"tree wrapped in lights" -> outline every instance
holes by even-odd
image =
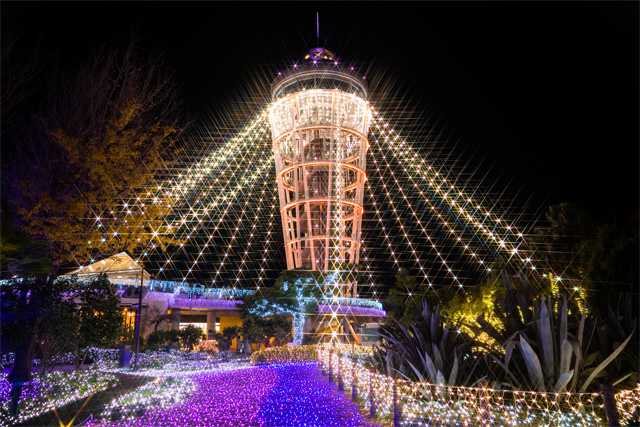
[[[318,281],[322,277],[322,273],[304,268],[284,271],[280,276],[273,287],[262,288],[260,291],[246,297],[241,308],[243,317],[256,316],[264,318],[281,315],[289,315],[293,316],[294,342],[297,346],[302,344],[303,336],[303,329],[306,315],[316,313],[318,309],[318,299],[322,293],[321,286]]]
[[[515,265],[502,256],[498,256],[489,266],[490,271],[475,285],[463,293],[457,291],[450,286],[440,288],[436,293],[443,302],[442,313],[445,318],[452,322],[462,322],[461,330],[468,334],[476,340],[476,349],[486,353],[491,350],[501,352],[500,345],[512,334],[523,327],[522,320],[515,317],[509,327],[510,333],[504,332],[504,326],[499,317],[508,312],[513,312],[521,306],[533,306],[533,299],[537,294],[533,291],[543,289],[544,280],[531,274]],[[503,338],[499,338],[498,332],[506,334]],[[488,330],[497,332],[489,335]]]
[[[199,351],[203,351],[209,353],[219,353],[218,345],[218,341],[214,340],[203,340],[203,341],[198,342],[197,347]]]

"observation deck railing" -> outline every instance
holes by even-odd
[[[309,86],[308,89],[315,88],[338,89],[351,93],[355,93],[362,97],[366,97],[368,89],[363,76],[352,68],[341,65],[336,65],[332,63],[302,63],[283,72],[272,82],[272,98],[275,100],[289,94],[303,89],[303,87]],[[294,88],[288,89],[288,87],[296,82],[300,82],[300,86]],[[315,79],[315,83],[304,82],[311,78]]]

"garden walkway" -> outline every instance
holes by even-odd
[[[34,418],[27,420],[18,426],[33,427],[33,426],[52,427],[58,427],[61,425],[67,425],[73,420],[73,425],[83,424],[89,419],[95,419],[100,416],[104,408],[104,405],[108,403],[116,396],[128,393],[142,386],[153,379],[146,377],[140,377],[123,374],[116,374],[119,380],[118,386],[104,390],[95,394],[88,399],[80,399],[66,405],[57,409],[57,414],[53,411],[48,412]],[[60,369],[63,370],[71,370],[69,369]]]
[[[356,405],[341,392],[321,374],[317,363],[305,362],[258,366],[224,372],[213,372],[197,374],[192,377],[198,385],[198,390],[182,403],[165,409],[158,409],[137,420],[137,425],[160,426],[174,425],[181,426],[255,426],[266,427],[311,426],[315,427],[326,426],[376,426],[359,413]]]

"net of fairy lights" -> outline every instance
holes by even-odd
[[[404,425],[459,425],[464,426],[487,425],[522,426],[583,426],[606,425],[602,397],[597,393],[548,393],[521,391],[497,390],[486,387],[454,387],[407,381],[381,374],[366,366],[365,360],[370,351],[358,346],[325,344],[319,345],[318,356],[321,364],[337,381],[341,381],[345,391],[354,393],[368,411],[372,409],[380,419],[394,419],[394,386],[396,390],[396,418],[399,417]],[[636,416],[640,394],[640,385],[637,389],[621,392],[615,396],[621,416],[627,421]]]
[[[423,285],[432,290],[444,285],[464,293],[467,278],[491,272],[492,263],[499,255],[525,274],[531,274],[551,283],[551,288],[557,296],[562,278],[535,258],[534,253],[525,241],[525,231],[514,224],[519,214],[504,207],[488,197],[487,191],[451,168],[437,165],[438,159],[431,156],[418,144],[409,140],[396,130],[392,121],[373,108],[369,135],[370,155],[366,187],[368,202],[369,222],[378,226],[363,225],[368,243],[361,258],[379,266],[383,253],[393,264],[392,271],[407,267],[417,274]],[[465,323],[474,321],[481,313],[468,306],[468,312],[458,313],[455,321],[463,321],[462,329],[470,333]],[[569,289],[578,296],[578,305],[584,310],[585,290],[579,285],[572,285]],[[495,344],[487,334],[482,333],[475,339],[486,344]],[[499,331],[502,325],[489,315],[486,320]],[[408,299],[413,297],[409,292]]]
[[[239,131],[220,143],[204,129],[191,138],[180,158],[158,178],[156,184],[140,193],[140,197],[126,201],[109,211],[96,213],[94,226],[103,230],[103,237],[95,246],[117,244],[118,236],[126,232],[122,218],[145,215],[145,209],[154,204],[163,204],[168,211],[161,224],[150,227],[142,235],[148,239],[147,248],[135,257],[159,278],[189,285],[234,289],[257,289],[273,280],[285,267],[282,252],[282,233],[267,109],[257,112]],[[389,276],[402,266],[418,273],[421,284],[429,288],[450,285],[464,292],[469,269],[489,271],[491,262],[497,254],[505,254],[524,268],[554,277],[553,272],[541,272],[524,243],[524,233],[502,216],[502,211],[491,212],[491,204],[467,183],[463,185],[456,182],[455,176],[438,167],[413,144],[401,135],[381,113],[373,108],[369,135],[368,174],[365,184],[365,214],[363,218],[362,247],[360,260],[362,280],[356,297],[378,299],[380,294],[376,284],[390,282]],[[165,243],[168,235],[173,243]]]
[[[621,391],[615,395],[617,405],[619,413],[624,420],[636,420],[640,419],[640,413],[639,409],[640,405],[640,384],[638,384],[636,388],[631,390],[625,390]]]
[[[274,168],[269,139],[270,134],[264,111],[257,113],[241,130],[221,143],[204,128],[196,130],[173,165],[160,173],[154,186],[145,190],[135,200],[128,200],[106,212],[96,213],[94,226],[103,230],[103,237],[96,245],[98,250],[114,245],[126,231],[121,218],[128,216],[144,216],[149,205],[162,204],[167,207],[161,223],[151,227],[149,222],[145,231],[136,230],[142,238],[148,238],[147,247],[136,257],[136,262],[143,261],[145,269],[154,272],[157,277],[178,284],[235,289],[257,289],[264,281],[274,277],[279,270],[277,262],[281,231],[273,172]]]

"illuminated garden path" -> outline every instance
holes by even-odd
[[[160,426],[272,426],[276,427],[297,426],[375,426],[361,415],[354,404],[320,373],[317,363],[306,362],[262,366],[217,373],[206,373],[194,375],[198,388],[187,400],[170,408],[158,409],[138,420],[137,425]]]

